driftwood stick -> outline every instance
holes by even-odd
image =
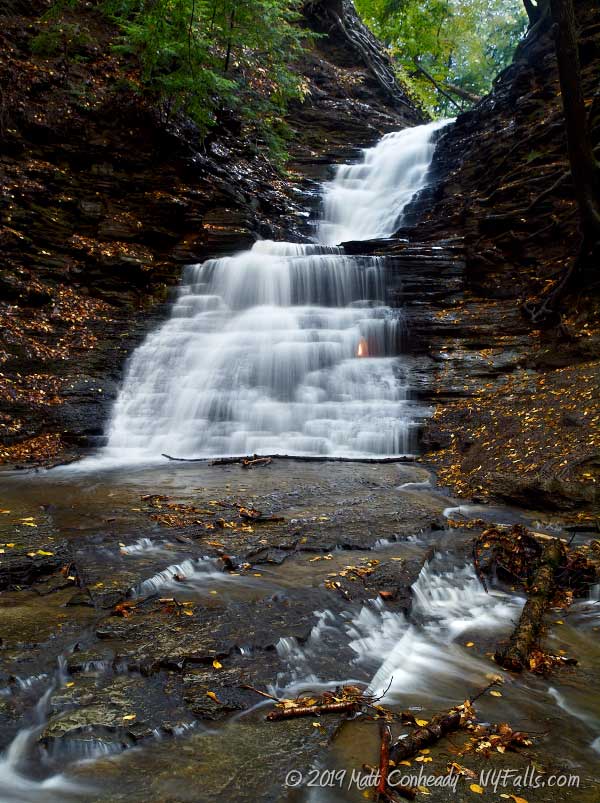
[[[444,736],[459,729],[463,723],[463,716],[459,710],[450,710],[450,711],[435,715],[426,726],[420,727],[407,737],[396,740],[390,749],[390,757],[396,764],[400,761],[413,757],[418,751],[438,741]]]
[[[390,751],[391,739],[391,731],[388,723],[380,723],[380,732],[381,736],[379,765],[378,782],[376,789],[375,800],[388,800],[387,789],[387,781],[389,770]]]
[[[518,623],[506,647],[496,652],[494,658],[497,663],[507,669],[514,671],[521,671],[529,666],[529,655],[536,645],[542,627],[544,615],[554,595],[557,583],[557,574],[564,561],[565,551],[563,544],[557,539],[546,543],[542,549],[538,567],[533,579],[532,588],[522,612]]]
[[[245,689],[252,691],[261,696],[278,703],[281,701],[276,697],[270,694],[260,690],[248,684],[243,684],[239,687]]]
[[[272,460],[293,460],[303,462],[328,462],[351,463],[377,464],[400,463],[415,463],[418,457],[411,455],[405,455],[397,457],[369,458],[358,458],[323,456],[291,455],[284,454],[256,455],[243,457],[221,458],[214,460],[207,458],[181,458],[162,453],[162,456],[171,461],[176,462],[197,462],[206,463],[213,466],[231,465],[253,460],[270,458]]]
[[[269,721],[276,721],[305,716],[313,716],[325,713],[355,712],[360,706],[360,700],[346,700],[344,701],[306,706],[295,706],[287,708],[275,708],[265,717]]]

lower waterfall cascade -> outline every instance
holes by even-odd
[[[408,454],[414,446],[415,416],[409,397],[406,370],[398,356],[403,327],[402,312],[386,304],[385,260],[378,257],[346,255],[337,242],[389,237],[397,228],[406,204],[424,185],[435,146],[435,132],[449,122],[444,120],[386,135],[375,147],[364,150],[360,163],[338,166],[335,177],[323,187],[323,219],[318,223],[316,244],[259,241],[248,251],[186,267],[169,319],[133,353],[113,411],[103,458],[116,462],[146,462],[165,452],[182,457],[211,457],[259,452],[354,457],[378,457]]]

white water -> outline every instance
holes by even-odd
[[[445,121],[386,135],[375,148],[365,150],[361,164],[339,166],[335,178],[324,186],[324,217],[318,229],[318,245],[260,241],[250,251],[186,268],[169,320],[149,337],[134,354],[112,416],[102,462],[144,462],[158,458],[164,452],[185,457],[269,452],[350,456],[403,454],[412,451],[415,413],[408,400],[407,376],[399,358],[402,316],[385,303],[385,263],[378,257],[347,257],[335,242],[390,236],[397,227],[404,206],[423,186],[433,151],[432,135]]]
[[[520,611],[523,600],[499,592],[485,593],[470,564],[444,572],[435,570],[426,563],[413,587],[413,603],[410,618],[389,609],[378,599],[364,605],[358,613],[340,618],[329,611],[321,612],[308,641],[302,646],[293,638],[280,639],[276,650],[291,668],[289,674],[280,676],[276,694],[296,693],[303,688],[315,689],[336,683],[321,683],[320,678],[331,671],[331,667],[322,666],[323,644],[331,640],[336,653],[341,656],[345,650],[357,676],[362,669],[370,679],[369,690],[379,696],[386,690],[386,703],[406,702],[407,696],[452,701],[457,686],[475,689],[486,684],[486,676],[490,671],[490,664],[480,659],[463,643],[467,639],[509,632]],[[447,562],[447,555],[435,559],[435,565]],[[355,680],[351,677],[338,678],[336,682]],[[346,665],[345,658],[340,658],[338,664]]]
[[[40,770],[40,754],[39,737],[48,719],[48,713],[51,696],[66,680],[64,662],[61,660],[57,671],[35,706],[32,725],[20,729],[5,751],[0,756],[0,802],[5,803],[63,803],[76,797],[80,799],[86,792],[85,787],[70,780],[60,773],[43,778],[33,778],[30,773],[33,766]],[[34,681],[39,682],[41,678],[37,676]],[[28,687],[34,684],[23,684]]]

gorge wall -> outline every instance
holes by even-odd
[[[557,284],[579,250],[580,239],[576,201],[571,181],[552,30],[548,27],[531,31],[516,51],[513,64],[498,77],[489,96],[442,133],[432,168],[432,185],[414,202],[401,235],[432,243],[448,237],[460,237],[465,268],[454,284],[439,285],[427,308],[413,309],[413,330],[432,360],[430,396],[438,405],[424,436],[424,447],[440,470],[440,480],[464,495],[485,498],[490,494],[533,507],[578,508],[598,501],[600,451],[600,369],[600,311],[597,273],[564,299],[561,318],[540,329],[523,309]],[[600,146],[600,96],[597,85],[600,66],[600,8],[596,2],[580,0],[576,5],[584,86],[595,147]],[[391,251],[402,253],[402,244]]]

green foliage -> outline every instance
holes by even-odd
[[[203,134],[215,123],[222,111],[233,110],[242,116],[250,131],[277,148],[282,136],[282,116],[289,100],[302,93],[302,80],[288,65],[301,51],[303,34],[297,25],[299,0],[185,0],[103,0],[103,9],[120,27],[122,35],[116,49],[137,58],[141,67],[141,90],[160,104],[168,116],[182,110],[194,119]]]
[[[356,0],[356,5],[364,20],[388,46],[397,64],[402,77],[414,94],[434,116],[456,113],[457,109],[418,69],[417,65],[427,71],[439,86],[450,84],[477,95],[488,92],[495,76],[510,63],[515,46],[526,29],[527,19],[521,0]],[[459,105],[465,105],[465,101],[453,95]]]
[[[59,23],[51,23],[49,17],[46,21],[48,27],[32,39],[30,47],[32,54],[47,58],[55,57],[61,54],[68,58],[74,55],[80,57],[92,43],[89,36],[81,29],[79,25],[65,22]]]

